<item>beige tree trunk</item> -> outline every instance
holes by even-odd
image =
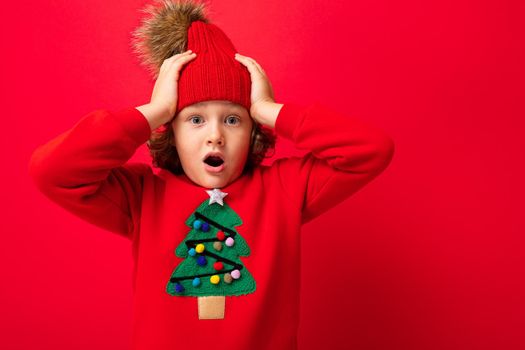
[[[206,296],[204,297],[198,297],[198,311],[199,319],[224,319],[225,307],[225,296]]]

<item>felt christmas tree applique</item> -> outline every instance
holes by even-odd
[[[198,311],[199,319],[224,319],[225,303],[225,296],[237,296],[252,293],[256,290],[256,283],[253,277],[241,261],[239,256],[249,256],[250,250],[244,238],[234,228],[242,224],[242,220],[228,204],[224,202],[224,197],[228,194],[216,189],[206,191],[211,197],[203,202],[184,223],[191,229],[183,242],[179,244],[175,251],[176,256],[184,259],[174,270],[165,290],[172,296],[198,296]]]

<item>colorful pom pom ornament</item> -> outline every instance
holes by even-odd
[[[234,239],[232,237],[228,237],[226,240],[225,244],[229,247],[233,246],[234,244]]]
[[[198,253],[202,253],[205,249],[205,248],[204,244],[200,243],[195,247],[196,252]]]
[[[203,223],[199,220],[195,220],[193,223],[193,228],[197,230],[199,230],[201,228],[202,224]]]
[[[197,259],[197,263],[199,266],[203,266],[207,264],[207,260],[206,260],[205,256],[199,256]]]
[[[230,273],[226,273],[224,276],[224,282],[228,284],[232,283],[233,279]]]
[[[232,278],[237,279],[239,279],[241,275],[240,271],[237,268],[235,271],[234,269],[231,273]]]

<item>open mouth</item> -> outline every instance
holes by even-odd
[[[216,168],[220,167],[224,162],[224,160],[219,156],[213,156],[213,155],[205,158],[204,162],[210,166]]]

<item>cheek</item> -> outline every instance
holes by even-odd
[[[240,161],[244,161],[248,155],[250,146],[251,136],[251,131],[250,134],[246,134],[242,136],[237,140],[239,140],[235,146],[236,154],[236,158]]]
[[[195,144],[196,142],[194,138],[188,137],[189,135],[181,131],[174,133],[174,143],[178,154],[181,161],[187,160],[188,159],[192,159],[192,155],[195,154]]]

